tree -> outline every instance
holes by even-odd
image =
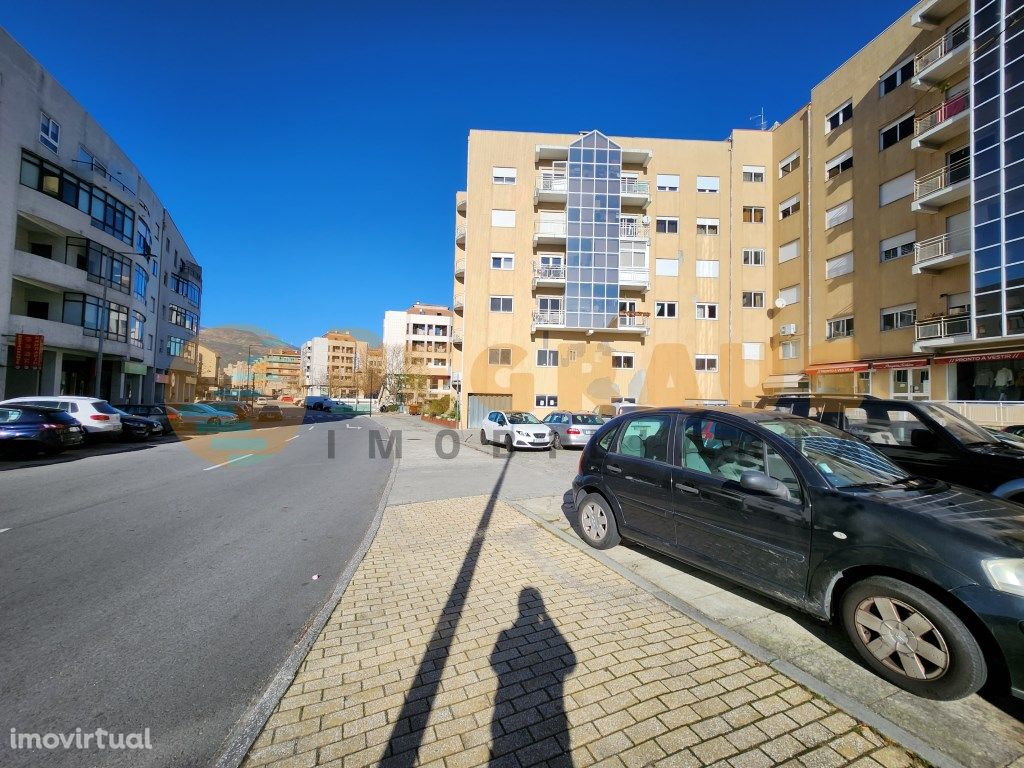
[[[429,378],[423,366],[417,362],[411,351],[402,345],[389,345],[381,350],[381,365],[382,372],[380,394],[381,400],[397,403],[417,402],[423,398],[429,385]]]

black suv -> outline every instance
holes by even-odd
[[[1020,503],[1024,503],[1024,451],[999,440],[995,435],[946,406],[938,403],[883,399],[871,396],[821,395],[764,396],[758,401],[757,407],[810,418],[847,431],[868,442],[909,473],[940,479],[979,490]]]
[[[718,574],[826,620],[839,619],[866,664],[883,677],[914,694],[937,699],[957,699],[978,690],[987,678],[1002,683],[1008,673],[1014,694],[1024,696],[1024,566],[1024,511],[1017,505],[972,490],[905,473],[870,444],[819,422],[773,411],[735,408],[668,408],[629,413],[602,426],[585,447],[573,485],[577,531],[591,546],[604,549],[625,538]]]

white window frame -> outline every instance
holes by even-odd
[[[879,77],[879,89],[878,93],[880,98],[885,96],[892,92],[913,77],[913,67],[910,68],[909,74],[903,71],[908,65],[913,63],[914,57],[909,56],[894,67],[889,70]],[[886,90],[884,84],[887,79],[894,74],[896,75],[896,83],[888,90]]]
[[[741,217],[742,223],[765,223],[766,219],[766,209],[762,206],[744,205],[746,206],[742,206]],[[749,221],[745,218],[747,210],[751,211],[751,217]],[[760,219],[758,220],[756,215],[759,210],[760,212]]]
[[[853,202],[852,198],[830,208],[825,211],[825,229],[831,229],[854,219]]]
[[[678,301],[656,301],[654,316],[657,319],[674,319],[678,317]]]
[[[718,321],[718,303],[706,302],[697,302],[695,305],[695,315],[697,320],[708,321]]]
[[[854,253],[851,251],[825,260],[825,275],[826,279],[834,279],[845,275],[850,274],[854,271]]]
[[[557,349],[537,349],[536,361],[537,367],[557,367],[559,364],[559,353]]]
[[[799,343],[793,339],[780,342],[779,347],[779,351],[780,359],[795,359],[799,357],[800,351]]]
[[[779,178],[782,178],[792,172],[799,168],[800,155],[800,151],[798,150],[789,155],[779,162],[778,168]]]
[[[780,221],[796,214],[800,209],[800,195],[798,194],[786,199],[779,204],[778,211],[778,216]]]
[[[827,181],[828,180],[834,179],[853,166],[853,149],[848,149],[826,162],[825,171]]]
[[[754,361],[759,361],[764,359],[764,346],[763,342],[742,342],[741,347],[741,356],[743,360]]]
[[[719,260],[711,259],[699,259],[695,261],[695,271],[696,277],[701,278],[716,279],[720,277],[720,264]]]
[[[853,323],[854,319],[853,315],[840,316],[826,320],[826,340],[830,341],[833,340],[853,337],[854,333]],[[842,330],[842,333],[837,333],[838,330]]]
[[[742,178],[743,182],[754,183],[763,183],[765,180],[765,166],[742,165]]]
[[[491,260],[491,269],[501,271],[510,271],[514,269],[514,254],[506,252],[491,252],[490,256]],[[495,267],[495,261],[498,260],[499,265]]]
[[[695,371],[699,373],[717,373],[719,370],[719,359],[718,355],[704,354],[695,354],[694,361]]]
[[[61,128],[60,124],[45,112],[40,112],[40,126],[39,139],[40,143],[55,154],[57,154],[59,149],[60,133]],[[44,123],[46,129],[44,132]]]
[[[901,233],[882,240],[879,246],[879,258],[880,262],[887,262],[895,260],[914,253],[914,245],[916,241],[916,230],[912,230],[907,232]],[[896,251],[896,253],[886,257],[886,251]]]
[[[825,119],[825,133],[827,134],[837,129],[853,118],[853,110],[852,99],[849,99],[827,115]],[[834,118],[838,118],[833,124]]]
[[[762,248],[744,248],[742,252],[742,264],[745,266],[764,266],[766,259],[766,251]]]
[[[704,218],[700,217],[696,219],[697,235],[717,236],[720,231],[720,219],[716,218]]]
[[[699,193],[720,193],[720,177],[716,176],[705,176],[697,175],[696,190]]]
[[[492,166],[492,184],[497,185],[515,185],[517,182],[517,169],[513,167],[508,167]]]
[[[678,217],[668,217],[660,216],[656,218],[656,226],[655,230],[656,234],[678,234],[679,230],[679,221]],[[665,229],[663,230],[659,228],[662,224],[664,222]],[[674,229],[670,228],[674,225]]]
[[[765,306],[765,301],[766,295],[764,291],[749,290],[741,292],[741,307],[745,309],[763,309]],[[751,303],[746,303],[748,295]],[[759,298],[761,303],[757,303]]]
[[[634,353],[627,353],[613,352],[611,355],[611,364],[613,369],[635,369],[635,357]]]
[[[657,191],[668,192],[676,192],[679,190],[680,178],[679,174],[656,174],[656,187]]]
[[[886,332],[906,329],[912,327],[916,324],[917,314],[917,307],[915,302],[906,304],[883,308],[880,311],[880,322],[879,326],[880,332]],[[893,327],[889,328],[884,327],[887,314],[893,316]]]
[[[513,297],[508,295],[490,295],[489,310],[491,313],[510,314],[513,312]],[[494,303],[497,299],[499,303],[499,308],[494,310]],[[508,309],[503,309],[506,305],[506,299]]]
[[[516,225],[516,213],[515,209],[492,209],[491,220],[491,226],[498,228],[514,228]],[[509,221],[512,223],[500,223],[503,221]],[[502,214],[510,214],[507,216]]]
[[[564,296],[541,296],[536,300],[538,301],[537,308],[539,312],[551,313],[562,312]]]
[[[779,246],[778,253],[778,263],[783,263],[800,257],[800,242],[799,238],[783,244]]]

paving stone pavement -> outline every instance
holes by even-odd
[[[461,768],[478,765],[643,766],[911,766],[923,762],[613,572],[492,496],[450,499],[387,508],[378,535],[325,628],[243,763],[247,767],[414,765]]]

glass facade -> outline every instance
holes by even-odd
[[[621,159],[621,148],[598,132],[591,132],[570,145],[568,167],[566,281],[565,326],[570,327],[593,328],[616,328],[619,311],[619,238]]]

